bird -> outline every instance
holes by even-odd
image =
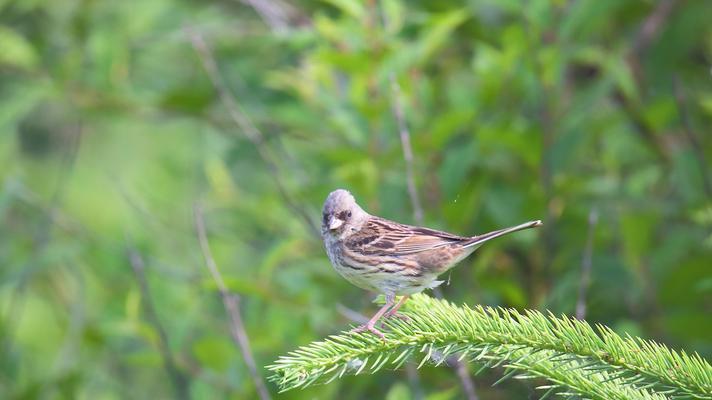
[[[518,231],[541,226],[543,222],[536,220],[474,236],[461,236],[433,229],[403,224],[370,214],[360,207],[351,193],[344,189],[336,189],[328,195],[323,206],[321,234],[329,260],[336,271],[349,282],[360,288],[385,295],[385,303],[368,322],[355,328],[352,332],[370,332],[385,340],[385,336],[375,325],[382,318],[401,317],[397,312],[410,295],[439,286],[443,281],[436,278],[471,254],[484,243],[495,238]],[[396,304],[396,296],[402,296]]]

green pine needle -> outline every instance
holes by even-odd
[[[407,301],[404,313],[410,320],[390,319],[385,324],[386,342],[370,333],[344,333],[301,347],[267,367],[273,374],[270,379],[284,391],[330,381],[348,374],[376,373],[385,367],[397,368],[417,353],[423,354],[419,367],[428,362],[439,365],[451,357],[483,364],[483,368],[503,366],[506,370],[503,380],[512,376],[521,379],[540,377],[548,379],[550,383],[539,388],[548,392],[558,390],[560,394],[572,393],[584,398],[599,399],[652,399],[681,398],[712,399],[712,366],[697,354],[690,355],[672,350],[661,344],[629,336],[621,337],[606,326],[596,325],[595,329],[586,322],[564,316],[560,317],[531,310],[520,312],[510,309],[477,306],[473,309],[466,306],[458,307],[446,301],[419,294]]]

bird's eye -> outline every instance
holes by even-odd
[[[347,218],[350,218],[352,216],[352,212],[350,211],[348,211],[347,214]]]

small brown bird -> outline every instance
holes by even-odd
[[[336,271],[350,282],[360,288],[385,294],[386,303],[366,324],[353,330],[359,332],[368,330],[384,339],[383,334],[374,326],[381,317],[393,317],[409,295],[440,285],[443,281],[435,280],[439,275],[448,270],[472,253],[484,242],[503,235],[525,229],[541,226],[542,222],[538,220],[472,237],[465,237],[426,228],[406,225],[371,215],[362,209],[348,191],[339,188],[328,195],[323,207],[322,235],[328,256]],[[399,302],[395,303],[395,295],[403,295]]]

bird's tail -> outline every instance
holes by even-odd
[[[537,220],[510,227],[497,230],[470,238],[468,242],[465,243],[464,247],[468,247],[477,246],[485,242],[498,237],[514,232],[522,230],[541,226],[543,221]]]

